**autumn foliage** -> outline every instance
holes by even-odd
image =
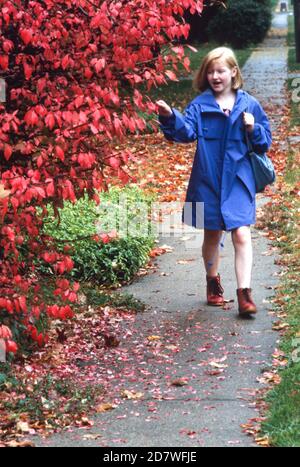
[[[177,62],[182,61],[187,69],[189,62],[177,40],[188,35],[189,26],[182,19],[183,11],[202,12],[202,1],[190,0],[46,0],[40,1],[0,0],[0,75],[5,86],[6,96],[5,102],[0,102],[0,160],[1,186],[4,194],[0,203],[1,234],[0,297],[0,337],[6,341],[7,351],[16,352],[16,341],[20,331],[41,345],[46,341],[40,318],[67,319],[73,316],[72,305],[75,301],[79,285],[70,283],[63,274],[72,269],[73,263],[68,255],[57,252],[51,238],[42,235],[43,216],[47,214],[47,204],[52,204],[56,210],[67,200],[74,202],[86,192],[97,200],[97,193],[106,187],[106,168],[113,170],[123,184],[129,180],[125,165],[132,156],[129,150],[116,151],[114,142],[121,137],[143,131],[146,126],[142,115],[155,111],[155,106],[145,92],[153,86],[165,83],[167,78],[176,79]],[[51,264],[57,275],[52,303],[45,302],[35,265],[37,257]]]

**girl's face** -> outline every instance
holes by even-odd
[[[209,84],[211,88],[215,94],[223,94],[231,90],[232,86],[232,78],[236,76],[237,72],[237,67],[230,68],[226,63],[226,62],[220,59],[221,60],[214,60],[209,66],[207,70],[207,79]]]

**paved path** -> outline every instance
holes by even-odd
[[[282,115],[282,108],[286,103],[286,92],[285,85],[287,78],[287,66],[288,48],[286,44],[287,26],[287,21],[288,15],[285,13],[277,13],[274,17],[271,30],[268,37],[265,40],[251,55],[249,59],[245,64],[243,68],[243,76],[245,80],[245,89],[255,96],[261,102],[268,113],[272,123],[272,129],[276,130],[280,122]]]
[[[274,256],[264,255],[268,249],[268,241],[253,229],[254,260],[253,279],[254,298],[260,308],[256,319],[244,321],[237,318],[236,300],[226,311],[205,306],[205,274],[202,266],[201,251],[202,234],[198,235],[192,242],[186,239],[189,234],[174,238],[162,238],[161,243],[166,243],[174,248],[173,252],[165,254],[157,260],[157,271],[137,280],[123,290],[143,300],[148,306],[148,311],[137,316],[131,338],[126,341],[128,356],[126,363],[116,359],[115,368],[107,368],[117,387],[144,393],[141,400],[122,400],[119,406],[111,412],[97,415],[94,419],[95,425],[89,432],[89,439],[84,438],[85,431],[75,430],[53,436],[46,440],[34,437],[36,444],[42,446],[149,446],[153,447],[174,446],[186,447],[205,446],[254,446],[253,440],[242,432],[240,425],[258,416],[255,406],[255,390],[262,386],[257,380],[263,370],[270,364],[272,352],[276,346],[277,334],[271,330],[273,317],[268,311],[270,307],[267,300],[272,293],[271,289],[277,282],[277,268],[274,264]],[[267,39],[251,56],[245,65],[243,71],[248,89],[266,106],[272,101],[276,109],[272,122],[275,130],[280,122],[280,109],[285,103],[285,88],[287,51],[285,44],[286,14],[276,14],[273,26],[282,33]],[[220,272],[227,298],[235,298],[235,284],[231,238],[227,235]],[[169,384],[179,378],[188,384],[181,386]],[[266,200],[259,198],[259,205]],[[148,338],[149,346],[143,346]]]

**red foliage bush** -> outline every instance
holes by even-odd
[[[193,12],[202,11],[202,0],[44,0],[38,1],[0,0],[0,76],[5,84],[6,98],[0,105],[0,160],[1,186],[10,193],[0,201],[1,249],[0,282],[0,323],[9,324],[14,331],[16,322],[27,336],[42,345],[45,339],[38,323],[42,316],[58,319],[72,318],[71,304],[76,298],[77,287],[66,281],[61,288],[61,276],[72,268],[72,259],[55,251],[51,238],[42,235],[43,217],[47,212],[46,205],[51,203],[56,210],[67,200],[75,201],[86,192],[97,200],[97,192],[106,188],[105,167],[109,166],[117,175],[122,183],[127,183],[126,163],[131,156],[130,151],[116,152],[113,142],[127,134],[144,131],[145,123],[139,111],[152,113],[156,107],[141,90],[141,85],[147,82],[147,89],[166,82],[166,78],[175,79],[174,71],[179,60],[183,60],[184,52],[181,46],[172,46],[172,42],[182,36],[187,37],[189,26],[181,19],[185,8]],[[57,285],[52,304],[45,303],[34,264],[35,258],[40,258],[54,266],[57,274]],[[160,54],[159,49],[169,42],[175,53]],[[18,349],[8,335],[7,350],[14,352]],[[188,59],[183,62],[188,68]]]

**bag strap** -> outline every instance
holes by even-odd
[[[249,139],[249,136],[245,125],[245,135],[247,146],[248,152],[253,152],[253,149],[251,143]],[[249,105],[248,103],[246,110],[247,114],[249,110]],[[249,98],[248,96],[248,100],[249,102]]]

